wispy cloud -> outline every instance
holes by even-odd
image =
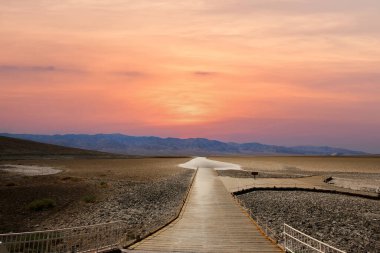
[[[38,131],[57,131],[57,125],[64,131],[93,129],[98,126],[99,131],[130,131],[132,121],[139,134],[153,134],[163,125],[168,134],[214,136],[231,136],[231,140],[247,140],[251,138],[276,143],[283,140],[289,144],[301,131],[308,138],[305,142],[319,141],[321,136],[335,137],[339,140],[368,144],[380,152],[376,129],[380,129],[380,70],[380,27],[380,0],[342,0],[326,1],[292,0],[198,0],[191,1],[155,0],[124,1],[120,0],[66,1],[54,0],[16,1],[6,0],[1,2],[2,21],[0,41],[0,122],[6,122],[10,131],[31,131],[33,124]],[[238,120],[233,117],[253,119],[268,117],[273,120],[250,121]],[[198,131],[193,130],[196,124],[206,126]],[[313,128],[319,121],[321,126]],[[344,129],[348,135],[341,134]],[[81,122],[77,119],[89,119]]]
[[[195,76],[205,77],[209,76],[213,76],[217,75],[217,72],[205,71],[195,71],[191,73]]]
[[[124,77],[133,78],[142,78],[148,76],[148,74],[144,72],[138,71],[120,71],[118,72],[114,72],[115,75],[124,76]]]
[[[61,71],[61,70],[54,66],[45,66],[31,65],[27,66],[11,65],[0,65],[0,72],[48,72]]]
[[[221,1],[217,0],[218,4],[215,3],[207,5],[206,9],[212,11],[222,13],[236,13],[240,14],[258,12],[275,12],[291,14],[301,14],[320,13],[343,12],[354,12],[358,10],[370,10],[375,6],[379,6],[379,2],[375,0],[368,0],[358,1],[346,0],[324,1],[293,0],[269,0],[265,1],[259,0],[235,0]]]
[[[0,73],[9,73],[22,72],[26,73],[28,72],[32,73],[45,72],[83,72],[83,70],[77,69],[67,68],[63,68],[52,65],[0,65]]]

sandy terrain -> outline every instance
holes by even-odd
[[[380,186],[380,157],[222,157],[221,160],[239,163],[245,171],[218,171],[219,175],[223,177],[223,181],[228,189],[233,190],[238,188],[259,187],[287,187],[318,188],[324,188],[338,190],[343,188],[345,189],[356,190],[375,193]],[[331,181],[330,184],[326,184],[322,181],[327,177],[332,177],[336,180]],[[259,173],[255,180],[249,171],[255,171]]]
[[[335,186],[350,189],[365,191],[372,192],[376,192],[380,193],[380,179],[375,179],[367,180],[369,179],[346,178],[332,177],[334,178],[330,181],[328,183]]]
[[[62,173],[51,175],[44,175],[29,177],[1,170],[0,175],[0,219],[0,232],[16,232],[56,228],[69,227],[80,225],[93,224],[115,220],[127,220],[130,225],[130,233],[132,237],[138,236],[168,221],[176,212],[181,205],[194,171],[180,168],[176,165],[190,160],[186,158],[147,158],[145,159],[75,159],[4,161],[0,163],[28,166],[38,166],[58,168],[62,169]],[[54,208],[42,211],[30,211],[28,206],[33,200],[47,198],[54,200],[56,204]],[[83,200],[90,195],[95,201],[87,202]]]
[[[99,178],[111,180],[114,179],[129,179],[135,181],[141,181],[154,180],[172,175],[181,171],[176,165],[189,161],[189,158],[147,158],[125,159],[79,159],[53,159],[23,160],[13,160],[0,161],[0,165],[8,164],[17,165],[37,166],[58,168],[64,171],[59,175],[63,177],[88,178]]]
[[[327,183],[323,182],[326,176],[310,176],[295,178],[245,178],[225,176],[220,176],[221,179],[228,191],[233,192],[239,191],[243,189],[258,188],[292,188],[315,189],[343,192],[354,193],[362,195],[368,195],[374,197],[376,197],[380,187],[380,181],[372,178],[360,179],[335,178]]]
[[[311,157],[272,156],[266,156],[262,157],[217,157],[211,158],[221,161],[233,163],[241,165],[243,169],[254,171],[284,171],[296,173],[297,171],[312,172],[343,172],[366,173],[380,173],[380,157],[317,157],[309,156]]]

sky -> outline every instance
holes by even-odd
[[[336,0],[332,1],[288,0],[102,0],[0,0],[0,132],[45,134],[68,133],[118,133],[179,138],[202,137],[224,141],[253,142],[291,146],[298,145],[326,145],[380,153],[380,0]]]

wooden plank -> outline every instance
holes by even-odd
[[[264,253],[283,252],[263,235],[259,231],[255,224],[251,221],[240,207],[235,202],[222,183],[213,169],[205,168],[200,168],[198,172],[187,200],[179,218],[166,227],[142,241],[131,246],[128,251],[137,252],[260,252]]]

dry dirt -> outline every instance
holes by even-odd
[[[356,190],[372,192],[376,192],[380,193],[380,177],[376,177],[374,175],[370,180],[366,179],[353,178],[333,177],[332,176],[332,180],[328,182],[330,184],[339,187],[351,189]]]
[[[106,222],[113,220],[127,220],[130,225],[131,233],[138,235],[164,223],[171,218],[181,204],[190,182],[191,177],[194,171],[177,167],[178,164],[188,161],[188,158],[146,158],[144,159],[76,159],[40,160],[0,161],[1,164],[35,165],[54,168],[63,170],[63,172],[55,175],[32,176],[25,176],[5,171],[0,172],[0,232],[5,233],[68,227]],[[34,200],[45,198],[53,199],[56,203],[56,207],[43,211],[32,211],[28,209],[28,204]],[[95,200],[88,203],[83,198],[93,196]]]
[[[259,157],[215,157],[212,158],[221,161],[235,163],[241,165],[244,169],[252,171],[261,171],[266,172],[270,171],[273,172],[284,171],[296,173],[299,171],[316,173],[317,172],[339,172],[344,173],[348,172],[361,173],[380,173],[380,157],[332,157],[298,156],[265,156]]]
[[[138,236],[170,220],[181,204],[194,171],[177,167],[178,164],[187,162],[190,158],[147,158],[143,159],[73,159],[0,161],[0,165],[5,164],[35,165],[60,169],[64,172],[54,175],[29,177],[1,171],[0,178],[0,232],[37,230],[99,223],[119,219],[128,221],[131,235]],[[265,216],[280,234],[282,222],[286,222],[322,240],[344,248],[351,247],[350,252],[377,252],[369,247],[368,241],[376,240],[379,226],[379,201],[341,195],[307,192],[251,192],[240,197],[256,214]],[[259,178],[279,180],[289,178],[296,181],[304,176],[320,177],[330,175],[341,178],[368,180],[378,180],[380,176],[380,158],[323,157],[216,157],[213,159],[238,164],[251,171],[259,171]],[[50,198],[56,200],[56,207],[42,212],[33,212],[26,208],[30,201],[41,198]],[[250,173],[238,171],[219,171],[226,176],[238,178],[251,178]],[[96,196],[96,203],[87,203],[83,201],[83,196]]]
[[[269,187],[278,186],[295,186],[309,188],[328,188],[335,187],[339,190],[344,188],[359,191],[376,193],[380,188],[380,157],[220,157],[219,159],[229,162],[233,162],[241,165],[245,171],[218,171],[219,175],[224,176],[229,188],[245,187],[251,185],[261,185]],[[328,184],[323,183],[323,180],[328,177],[335,178]],[[258,172],[257,179],[253,179],[252,171]]]
[[[177,167],[177,164],[183,163],[189,160],[188,158],[142,158],[120,159],[79,159],[51,159],[28,160],[0,161],[0,165],[3,164],[36,165],[36,166],[51,167],[62,170],[64,171],[58,175],[62,177],[70,177],[92,179],[98,178],[107,179],[115,179],[119,180],[126,179],[134,181],[148,181],[155,180],[179,173],[181,169]]]

